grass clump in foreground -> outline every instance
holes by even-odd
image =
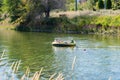
[[[23,76],[19,76],[19,72],[19,68],[21,63],[21,60],[17,61],[13,61],[11,65],[10,66],[9,63],[7,63],[3,65],[1,65],[5,68],[0,72],[3,73],[1,78],[3,79],[1,80],[41,80],[42,78],[43,68],[40,69],[40,71],[36,71],[34,74],[30,74],[33,72],[30,72],[30,68],[28,66],[24,74],[23,75]],[[50,76],[47,80],[64,80],[63,74],[62,73],[56,74],[58,73],[54,73],[54,74]],[[0,58],[1,64],[3,64],[2,61],[3,63],[5,59],[6,61],[5,56],[6,58],[5,51],[6,50],[4,50]],[[72,70],[73,70],[75,62],[75,58],[72,65]],[[8,68],[8,64],[9,66]],[[18,75],[19,77],[18,79]]]

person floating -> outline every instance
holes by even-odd
[[[71,40],[71,43],[74,43],[74,40]]]

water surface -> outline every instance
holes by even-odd
[[[24,73],[27,67],[29,66],[31,70],[31,73],[35,73],[33,72],[38,71],[43,67],[44,67],[44,69],[42,73],[42,80],[47,80],[52,74],[61,72],[64,76],[65,80],[107,80],[112,77],[112,80],[120,80],[120,37],[116,36],[104,36],[92,35],[66,34],[61,34],[45,33],[25,32],[19,32],[8,30],[0,30],[0,55],[2,55],[2,51],[5,50],[5,55],[3,60],[1,60],[0,65],[0,79],[5,79],[6,76],[4,75],[3,71],[4,71],[8,70],[11,65],[13,61],[20,60],[21,60],[21,62],[18,73],[16,73],[17,77],[16,76],[16,80],[20,78]],[[72,48],[66,47],[67,48],[54,47],[50,44],[55,38],[59,38],[63,40],[69,40],[73,39],[76,41],[77,45],[76,47],[70,47]],[[75,64],[74,63],[74,68],[72,71],[72,65],[74,57],[76,57]]]

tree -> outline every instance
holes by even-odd
[[[64,0],[29,0],[30,5],[29,3],[30,6],[31,4],[30,8],[31,6],[30,15],[34,16],[34,17],[38,15],[42,15],[45,16],[47,19],[50,15],[50,11],[56,9],[65,8],[65,5],[66,1]],[[45,15],[43,15],[43,14],[44,14]]]
[[[95,4],[94,0],[88,0],[87,3],[87,5],[88,9],[94,10],[93,9]]]
[[[94,0],[95,3],[99,1],[98,0]]]
[[[37,27],[41,25],[44,20],[48,20],[49,16],[50,16],[50,12],[51,10],[64,8],[65,6],[66,1],[64,0],[26,0],[27,2],[25,4],[25,13],[23,17],[21,23],[20,21],[20,25],[17,26],[17,29],[22,30],[27,29],[27,30],[32,29],[28,27],[35,26]]]
[[[41,0],[41,5],[40,3],[42,11],[45,13],[45,17],[49,17],[50,15],[50,11],[54,9],[66,8],[65,7],[65,0]]]
[[[21,11],[22,13],[21,9],[22,11],[21,0],[3,0],[3,7],[2,11],[5,13],[9,14],[10,19],[11,17],[11,22],[12,22],[18,19],[22,14]]]
[[[119,2],[118,1],[116,5],[118,10],[119,8],[120,10],[120,1]]]
[[[2,8],[2,0],[0,0],[0,16],[1,14],[2,9],[1,11]]]
[[[2,6],[2,0],[0,0],[0,9]]]
[[[104,8],[104,4],[103,0],[98,0],[98,7],[99,9],[103,9]]]
[[[111,9],[112,8],[112,4],[111,0],[106,0],[106,9]]]
[[[113,9],[116,9],[114,10],[119,9],[120,9],[120,1],[118,0],[113,0]]]

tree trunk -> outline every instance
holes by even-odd
[[[50,12],[48,11],[46,12],[45,13],[45,17],[48,18],[49,18],[50,14]]]
[[[48,7],[45,12],[45,17],[48,18],[50,17],[50,8]]]

